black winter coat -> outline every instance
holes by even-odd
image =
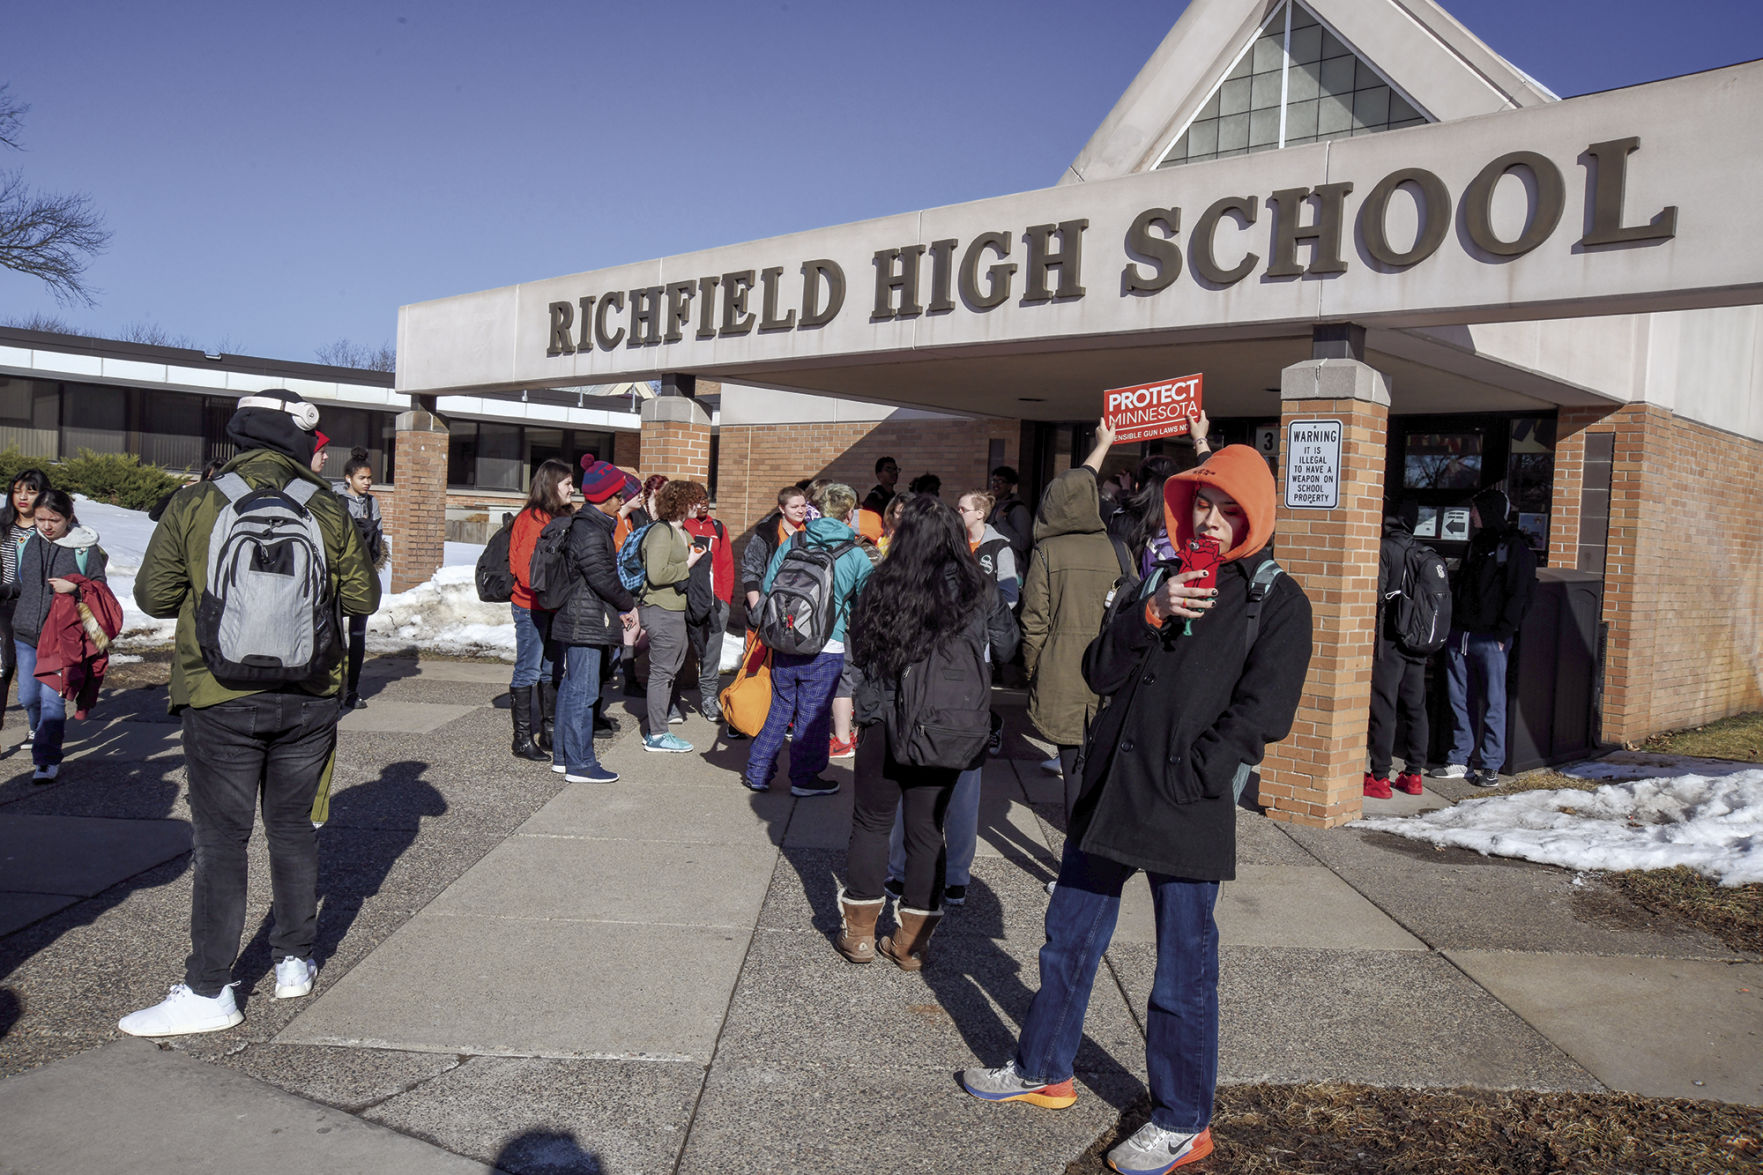
[[[572,586],[563,606],[551,616],[551,639],[562,646],[616,647],[622,643],[621,613],[628,612],[637,603],[619,578],[612,538],[615,520],[590,505],[577,511],[569,528],[567,550],[572,573]]]
[[[1231,880],[1235,874],[1235,803],[1230,784],[1240,764],[1260,762],[1266,747],[1289,734],[1313,649],[1311,604],[1290,575],[1279,575],[1264,598],[1253,652],[1245,652],[1246,605],[1252,572],[1271,555],[1265,550],[1219,568],[1217,605],[1184,635],[1179,620],[1158,631],[1150,626],[1142,606],[1125,610],[1088,648],[1083,662],[1086,681],[1109,702],[1094,721],[1070,833],[1083,851],[1162,875],[1205,881]]]
[[[1492,636],[1501,641],[1509,641],[1515,636],[1534,595],[1536,582],[1536,559],[1521,531],[1503,524],[1476,533],[1462,562],[1454,584],[1452,608],[1452,631]]]

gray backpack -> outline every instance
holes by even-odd
[[[220,684],[237,689],[262,689],[305,682],[327,673],[337,659],[338,625],[322,531],[308,504],[320,487],[298,478],[282,489],[253,490],[239,474],[228,472],[213,482],[229,499],[216,518],[209,542],[206,585],[195,610],[196,634],[208,668]]]

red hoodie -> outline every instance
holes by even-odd
[[[731,602],[735,576],[732,547],[726,528],[711,517],[701,518],[688,518],[681,521],[687,533],[694,536],[711,536],[713,540],[711,552],[712,564],[711,568],[713,589],[717,599],[726,604]]]
[[[107,584],[73,574],[67,577],[76,587],[75,593],[55,593],[39,638],[35,676],[63,697],[75,701],[75,718],[84,719],[95,704],[108,664],[108,655],[98,650],[86,631],[77,606],[83,601],[107,637],[114,638],[122,627],[122,609]]]

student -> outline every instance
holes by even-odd
[[[874,471],[877,481],[862,503],[863,510],[880,515],[885,513],[888,506],[896,495],[896,487],[900,471],[897,461],[891,456],[884,456],[877,459],[874,464]]]
[[[996,1069],[968,1069],[961,1075],[965,1089],[976,1098],[1060,1108],[1074,1104],[1073,1069],[1093,980],[1116,923],[1123,885],[1137,871],[1147,872],[1156,913],[1157,964],[1145,1030],[1151,1121],[1107,1153],[1110,1167],[1123,1172],[1163,1173],[1210,1154],[1218,1043],[1218,932],[1212,916],[1220,883],[1235,877],[1236,781],[1291,729],[1313,644],[1310,604],[1292,577],[1269,570],[1277,494],[1268,465],[1252,448],[1227,446],[1197,469],[1171,478],[1165,487],[1166,522],[1179,550],[1193,537],[1218,539],[1223,558],[1212,590],[1191,585],[1203,573],[1190,570],[1159,580],[1143,603],[1123,608],[1085,654],[1085,676],[1097,694],[1110,698],[1090,734],[1080,793],[1045,921],[1047,941],[1040,953],[1040,987],[1026,1015],[1014,1057]],[[1252,644],[1248,628],[1251,608],[1257,609]]]
[[[624,491],[624,505],[620,507],[616,518],[613,537],[615,550],[621,551],[628,536],[654,521],[653,511],[654,497],[669,479],[664,475],[656,474],[641,482],[627,474]],[[646,634],[636,619],[625,624],[616,668],[622,669],[623,691],[627,697],[646,698],[646,690],[636,675],[635,660]],[[597,719],[596,729],[604,733],[616,732],[616,724],[606,719]],[[584,458],[583,469],[591,463]]]
[[[946,868],[943,822],[961,769],[904,763],[886,722],[878,722],[861,741],[855,767],[855,811],[848,850],[846,886],[838,894],[843,926],[836,948],[852,963],[870,962],[877,951],[908,971],[923,967],[930,938],[943,915]],[[904,505],[889,553],[859,596],[853,616],[853,656],[864,677],[886,697],[898,692],[903,674],[952,640],[973,641],[984,659],[974,667],[984,680],[966,683],[972,689],[990,688],[989,664],[1012,658],[1018,644],[1017,627],[1008,607],[974,559],[957,514],[935,498],[923,494]],[[884,902],[890,829],[897,809],[904,811],[906,856],[898,930],[877,946],[874,931]],[[983,762],[985,750],[980,744],[969,769]]]
[[[1399,729],[1404,732],[1403,749],[1406,769],[1396,779],[1393,786],[1407,794],[1420,795],[1424,789],[1421,773],[1426,763],[1429,724],[1426,702],[1426,654],[1410,654],[1398,644],[1391,629],[1393,611],[1385,606],[1392,593],[1400,593],[1407,552],[1417,541],[1411,533],[1418,517],[1418,503],[1408,498],[1383,519],[1371,706],[1368,730],[1369,771],[1365,774],[1362,789],[1366,798],[1392,798],[1390,771]]]
[[[915,495],[926,495],[940,499],[941,479],[936,475],[928,472],[913,479],[909,485],[909,491]]]
[[[228,496],[217,483],[235,474],[253,490],[278,489],[311,494],[307,505],[322,534],[331,596],[342,616],[370,615],[378,605],[380,587],[346,509],[308,467],[318,410],[293,391],[273,389],[243,397],[226,430],[239,452],[215,482],[196,483],[177,492],[150,541],[136,580],[135,601],[149,616],[178,618],[170,691],[172,713],[180,714],[194,844],[190,951],[183,979],[161,1003],[121,1018],[119,1031],[152,1038],[224,1030],[244,1020],[234,998],[232,973],[247,912],[248,845],[259,805],[270,858],[274,924],[268,939],[277,999],[306,996],[315,984],[318,848],[312,808],[335,743],[344,663],[339,649],[312,679],[277,689],[233,689],[215,679],[197,642],[196,605],[207,589],[206,545]]]
[[[65,726],[65,702],[61,695],[36,678],[38,643],[55,594],[76,593],[76,586],[67,576],[76,575],[104,583],[108,560],[95,531],[79,524],[70,495],[60,490],[46,488],[37,498],[34,513],[36,533],[27,540],[19,556],[13,625],[19,699],[32,732],[33,783],[53,783],[59,775]]]
[[[718,699],[720,684],[723,641],[727,628],[733,600],[734,560],[727,528],[713,516],[708,498],[695,504],[683,525],[692,542],[708,549],[710,558],[693,565],[692,578],[707,578],[712,600],[710,614],[695,624],[688,616],[688,641],[698,666],[699,710],[701,716],[714,724],[722,720]]]
[[[783,488],[776,495],[777,508],[759,521],[742,551],[740,576],[747,609],[747,628],[757,627],[757,611],[762,594],[764,577],[778,548],[806,524],[809,504],[805,492],[792,484]]]
[[[753,741],[742,782],[753,791],[767,791],[777,771],[777,758],[788,730],[795,731],[790,753],[791,794],[798,797],[828,796],[838,792],[838,783],[822,778],[830,756],[831,705],[845,667],[847,620],[856,597],[871,575],[873,565],[847,520],[856,503],[855,490],[840,483],[829,483],[822,491],[823,516],[808,522],[802,532],[777,548],[760,587],[769,593],[789,553],[796,545],[831,550],[849,544],[832,566],[833,620],[825,645],[812,654],[773,653],[771,675],[773,697],[765,725]]]
[[[552,640],[567,668],[559,688],[552,754],[553,770],[564,774],[567,783],[617,783],[619,776],[600,765],[594,749],[595,715],[599,705],[602,681],[601,662],[615,651],[637,605],[618,575],[612,536],[624,499],[625,477],[615,466],[596,460],[583,469],[580,488],[587,505],[575,513],[569,532],[567,549],[572,579],[567,599],[552,617]]]
[[[550,760],[550,739],[544,735],[544,720],[554,678],[549,636],[550,613],[538,608],[531,589],[530,570],[532,556],[540,532],[549,521],[573,511],[573,469],[561,460],[547,459],[533,475],[527,502],[515,520],[510,538],[510,570],[515,580],[511,605],[516,643],[515,660],[510,684],[513,756],[533,761]]]
[[[697,504],[708,499],[707,491],[696,482],[669,481],[653,497],[655,522],[642,537],[641,554],[646,583],[638,593],[640,622],[649,635],[649,671],[646,692],[647,725],[643,749],[654,752],[689,753],[694,747],[668,730],[677,675],[684,662],[688,641],[686,617],[686,585],[692,568],[709,553],[691,543],[682,523]]]
[[[991,497],[994,503],[987,521],[1006,538],[1015,554],[1018,568],[1026,565],[1032,540],[1032,513],[1018,495],[1019,475],[1010,465],[1000,465],[992,470],[990,479]]]
[[[345,501],[371,564],[377,570],[385,565],[385,552],[382,517],[377,501],[370,491],[373,478],[367,449],[358,446],[351,449],[342,480],[333,484],[333,490]],[[342,709],[349,710],[366,707],[359,695],[359,680],[364,657],[367,616],[349,617],[346,681]]]
[[[14,678],[17,665],[12,624],[17,598],[19,560],[24,546],[36,532],[34,513],[39,496],[50,487],[48,476],[39,469],[28,469],[20,472],[12,481],[4,507],[0,507],[0,720],[4,713],[4,698]],[[27,725],[26,737],[21,745],[23,749],[30,750],[35,728]]]

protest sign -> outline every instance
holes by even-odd
[[[1191,375],[1105,391],[1104,415],[1109,425],[1116,429],[1116,443],[1125,443],[1163,437],[1184,435],[1189,432],[1191,418],[1202,411],[1202,374]]]

